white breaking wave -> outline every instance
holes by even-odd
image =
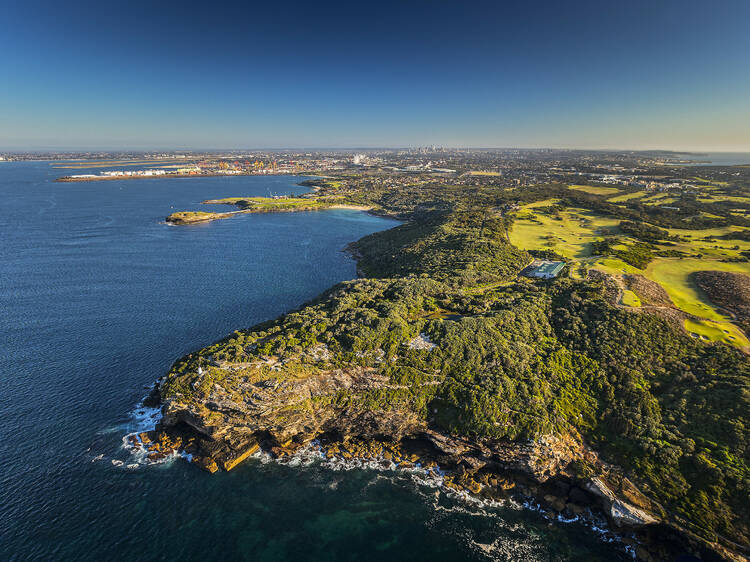
[[[122,437],[120,449],[128,454],[128,464],[120,460],[111,460],[114,466],[128,470],[134,470],[151,465],[163,465],[172,463],[178,458],[183,458],[191,462],[193,456],[183,452],[176,451],[158,459],[149,459],[147,455],[151,452],[145,447],[138,436],[142,433],[154,430],[162,418],[162,413],[160,408],[145,407],[141,402],[134,410],[129,413],[129,420],[122,425],[120,429],[126,432]],[[139,448],[133,445],[133,438],[140,444]]]
[[[603,543],[618,543],[635,560],[635,550],[633,546],[622,544],[622,538],[611,531],[606,520],[587,509],[584,514],[568,516],[558,513],[549,518],[549,510],[531,499],[520,502],[511,498],[500,500],[480,498],[464,490],[459,491],[444,486],[444,479],[447,473],[437,467],[427,469],[418,464],[403,466],[385,458],[369,459],[344,459],[338,456],[328,458],[319,442],[315,440],[288,457],[275,459],[265,452],[259,451],[252,456],[264,463],[274,462],[291,467],[304,467],[317,464],[333,471],[370,470],[402,477],[406,476],[420,488],[430,490],[430,494],[422,494],[426,500],[431,502],[436,512],[453,512],[471,516],[492,517],[502,521],[502,516],[497,511],[498,507],[538,512],[544,518],[560,524],[582,524],[595,533]],[[538,545],[513,541],[509,544],[506,540],[489,543],[479,543],[466,536],[467,542],[477,553],[492,559],[517,559],[518,554],[523,552],[522,560],[538,560]],[[440,493],[461,503],[451,506],[443,506],[438,503]],[[524,525],[520,523],[507,524],[503,521],[503,527],[516,531]]]
[[[403,465],[382,457],[366,459],[357,458],[345,459],[339,456],[327,457],[319,441],[314,440],[288,457],[275,458],[260,449],[251,457],[263,464],[274,463],[295,468],[318,465],[334,472],[357,470],[369,470],[406,479],[426,492],[420,494],[433,505],[435,512],[458,513],[465,515],[497,518],[502,526],[512,531],[523,527],[522,523],[507,524],[496,510],[500,508],[536,511],[546,519],[561,524],[583,524],[597,535],[600,540],[606,543],[621,543],[622,538],[611,531],[606,520],[587,509],[584,514],[567,517],[559,513],[549,517],[549,510],[531,499],[519,502],[511,498],[500,500],[482,499],[464,490],[456,490],[445,486],[445,477],[449,474],[438,467],[426,468],[417,463]],[[180,457],[191,462],[193,456],[183,452],[175,452],[161,459],[151,460],[147,458],[148,451],[145,447],[135,448],[129,440],[131,436],[155,429],[162,416],[160,408],[146,408],[141,405],[130,413],[130,421],[123,427],[128,432],[122,439],[122,448],[128,451],[132,462],[128,464],[115,458],[111,461],[114,466],[128,470],[135,470],[145,466],[170,464]],[[476,553],[488,558],[505,560],[516,559],[519,553],[523,552],[522,559],[531,561],[539,559],[538,545],[522,541],[495,540],[491,543],[481,543],[466,535],[465,541]],[[438,504],[440,493],[461,503],[450,506]],[[630,545],[619,545],[635,560],[635,548]],[[398,481],[388,476],[395,486]]]

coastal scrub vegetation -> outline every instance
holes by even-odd
[[[402,226],[365,237],[352,245],[362,278],[337,285],[313,301],[279,318],[236,333],[175,362],[161,390],[165,399],[202,402],[215,384],[242,401],[244,385],[273,376],[277,381],[356,366],[388,382],[365,390],[342,389],[325,398],[344,411],[409,410],[431,427],[444,432],[486,440],[527,440],[554,433],[581,437],[664,508],[664,517],[711,541],[750,543],[750,362],[738,348],[692,339],[671,316],[657,313],[656,309],[675,310],[664,288],[632,271],[621,279],[642,306],[621,307],[611,293],[619,281],[605,275],[533,281],[517,275],[532,260],[530,253],[511,244],[507,235],[525,205],[552,200],[532,210],[550,217],[576,208],[610,218],[613,231],[592,244],[592,250],[642,271],[655,259],[673,259],[658,254],[685,240],[684,232],[711,228],[750,227],[749,219],[724,212],[720,202],[702,203],[694,197],[680,202],[678,210],[643,204],[638,197],[606,200],[613,192],[600,189],[573,189],[557,184],[518,189],[419,183],[392,188],[365,178],[341,176],[336,185],[321,184],[317,197],[335,196],[351,205],[365,205],[406,221]],[[699,279],[703,286],[716,282],[717,276]],[[714,291],[712,295],[722,306],[725,297]]]
[[[296,197],[232,197],[226,198],[203,201],[204,204],[218,204],[233,205],[244,211],[263,212],[275,212],[316,210],[329,207],[335,204],[337,200],[325,199],[327,200]]]
[[[530,255],[507,243],[507,221],[496,213],[476,211],[461,211],[453,213],[433,213],[421,221],[408,223],[382,233],[377,233],[363,238],[351,246],[360,257],[358,266],[367,277],[398,277],[410,274],[427,274],[434,278],[460,277],[462,283],[481,282],[505,279],[513,276],[531,261]]]

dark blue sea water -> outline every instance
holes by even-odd
[[[243,216],[202,226],[170,227],[161,222],[171,211],[197,209],[201,200],[214,197],[301,192],[293,177],[255,177],[113,181],[94,183],[53,183],[54,178],[65,173],[45,163],[0,163],[0,559],[21,560],[319,560],[615,560],[627,558],[620,546],[603,542],[599,534],[582,523],[549,522],[538,512],[512,505],[484,506],[446,496],[417,473],[381,472],[367,469],[335,470],[316,461],[306,466],[285,465],[254,457],[230,473],[207,474],[180,459],[160,465],[138,465],[122,447],[123,435],[135,428],[133,410],[153,381],[165,373],[174,359],[239,329],[273,317],[299,305],[335,283],[355,276],[354,262],[341,251],[347,243],[395,223],[353,211]]]

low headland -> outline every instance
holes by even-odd
[[[341,205],[361,206],[406,222],[400,226],[362,238],[348,248],[358,262],[359,279],[341,283],[314,300],[280,318],[232,333],[227,338],[178,359],[144,402],[161,410],[163,416],[155,431],[129,436],[133,448],[146,449],[154,459],[182,450],[207,471],[230,470],[259,450],[281,458],[308,447],[320,447],[323,454],[446,471],[445,486],[483,499],[533,498],[552,516],[604,515],[641,561],[668,560],[687,553],[708,560],[744,560],[750,551],[750,473],[748,469],[750,370],[747,356],[729,342],[690,337],[679,305],[692,312],[691,292],[678,293],[647,266],[653,262],[686,259],[694,241],[709,221],[683,221],[677,214],[627,202],[607,203],[613,193],[553,184],[524,189],[454,188],[426,183],[396,187],[353,176],[317,181],[315,194],[297,198],[227,198],[205,203],[235,205],[240,213],[315,210]],[[566,235],[566,229],[598,229],[594,255],[574,259],[543,245],[553,228]],[[557,279],[530,279],[518,274],[535,258],[564,260],[568,266]],[[702,266],[707,270],[743,265],[716,260]],[[636,212],[654,227],[635,225]],[[737,338],[745,337],[740,327],[731,325]]]
[[[315,211],[338,208],[348,208],[356,210],[371,210],[371,207],[360,205],[349,205],[337,198],[327,199],[296,197],[235,197],[202,201],[202,204],[221,205],[231,205],[237,207],[238,211],[222,213],[199,211],[175,212],[166,217],[166,223],[176,225],[184,225],[209,222],[214,220],[233,217],[238,214],[249,213],[269,213]]]

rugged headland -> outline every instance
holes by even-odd
[[[743,559],[750,551],[750,517],[748,457],[749,365],[747,356],[727,345],[699,342],[664,315],[622,307],[614,300],[607,275],[540,281],[517,277],[533,258],[507,241],[518,197],[546,198],[557,187],[521,194],[493,189],[370,189],[354,181],[348,194],[336,189],[337,203],[366,206],[406,221],[402,226],[363,238],[350,246],[362,278],[337,285],[314,301],[278,319],[243,330],[178,360],[146,401],[162,408],[163,418],[156,431],[132,437],[133,446],[148,448],[155,457],[181,448],[207,471],[230,470],[260,448],[278,457],[290,454],[316,440],[328,455],[371,458],[447,469],[446,485],[486,498],[534,497],[553,513],[581,514],[590,508],[605,515],[634,544],[639,560],[666,560],[687,552],[705,559]],[[240,198],[221,201],[259,212],[264,202]],[[329,206],[329,183],[323,181],[315,198],[303,200]]]

